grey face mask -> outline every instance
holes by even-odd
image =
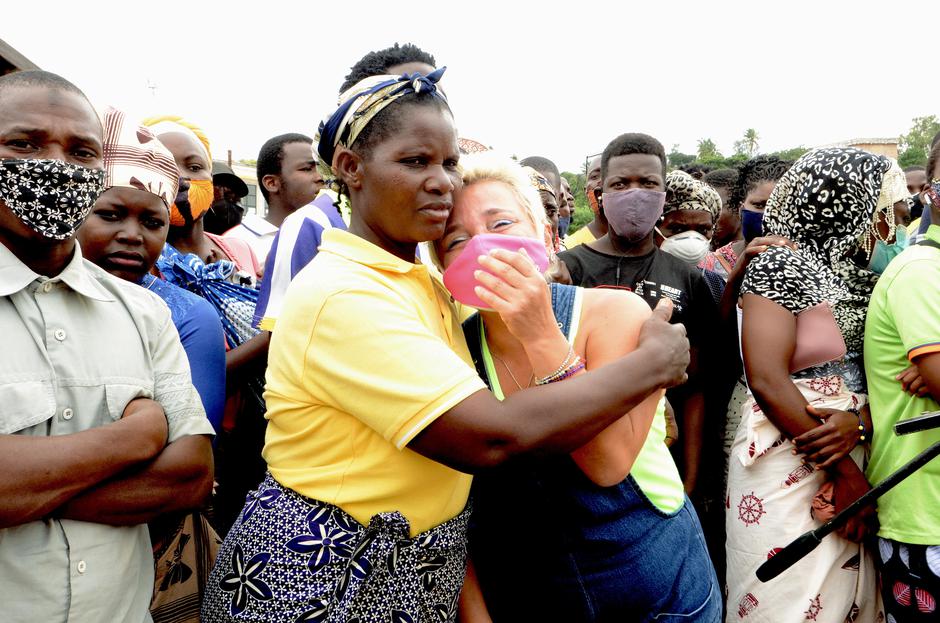
[[[103,189],[105,173],[99,169],[90,169],[58,160],[44,159],[10,159],[0,161],[0,200],[25,224],[44,237],[57,240],[65,240],[72,237],[87,216]]]
[[[661,217],[666,197],[665,192],[642,189],[630,189],[628,190],[602,194],[602,208],[610,226],[615,234],[631,242],[638,242],[648,235]]]

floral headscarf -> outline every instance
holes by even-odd
[[[764,234],[784,236],[799,245],[796,251],[783,247],[772,247],[753,260],[747,268],[742,294],[753,293],[778,303],[795,314],[826,301],[831,304],[849,350],[860,352],[864,329],[865,311],[878,275],[854,263],[852,258],[865,243],[880,212],[893,213],[893,206],[878,208],[884,176],[892,164],[888,158],[852,148],[825,148],[810,152],[801,157],[777,183],[769,199],[763,221]]]

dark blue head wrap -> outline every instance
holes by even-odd
[[[415,73],[398,76],[385,75],[368,77],[356,84],[341,95],[339,108],[320,124],[316,137],[320,171],[324,178],[333,178],[332,163],[337,145],[349,146],[354,143],[362,131],[380,111],[402,96],[413,93],[430,93],[447,103],[446,97],[437,84],[446,69],[442,67],[427,75]]]

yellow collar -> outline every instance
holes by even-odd
[[[426,271],[427,269],[423,264],[404,261],[388,252],[356,235],[337,228],[330,228],[323,233],[320,248],[320,252],[329,252],[366,266],[379,270],[404,274],[416,269]]]

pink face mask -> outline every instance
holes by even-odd
[[[459,255],[443,273],[444,284],[456,300],[463,304],[479,309],[489,311],[487,305],[475,294],[474,289],[479,283],[474,276],[474,271],[483,269],[477,260],[479,256],[488,254],[492,249],[502,249],[513,252],[523,249],[534,262],[540,273],[544,273],[549,264],[547,252],[543,242],[537,239],[498,234],[480,234],[471,238]]]

